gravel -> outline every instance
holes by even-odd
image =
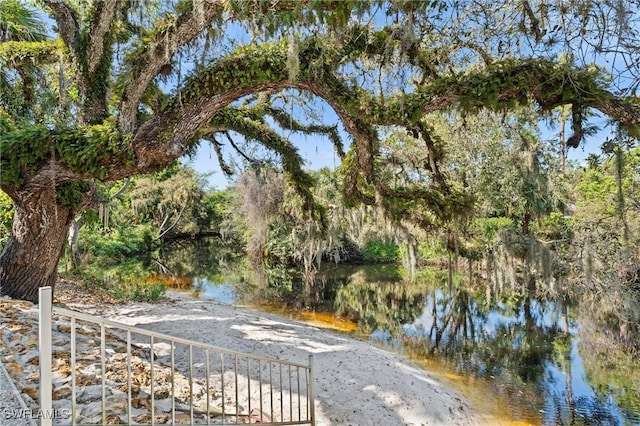
[[[10,377],[1,361],[0,362],[0,426],[23,426],[26,424],[35,426],[36,422],[31,417],[31,410],[27,408],[26,404],[21,398],[13,381]]]

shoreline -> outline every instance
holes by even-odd
[[[112,303],[94,299],[77,290],[76,284],[56,287],[56,304],[62,304],[71,309],[108,318],[114,321],[186,339],[209,344],[244,353],[305,364],[310,353],[314,358],[314,375],[315,411],[318,425],[479,425],[491,423],[491,418],[477,412],[463,396],[449,385],[403,356],[333,331],[248,308],[195,299],[188,295],[169,291],[164,299],[157,303]],[[13,377],[19,388],[21,382]]]
[[[309,353],[314,355],[315,409],[319,425],[474,425],[485,424],[461,394],[405,357],[343,334],[247,307],[200,300],[180,292],[168,291],[163,301],[154,304],[132,303],[111,306],[96,313],[116,321],[146,329],[218,346],[236,351],[305,364]]]

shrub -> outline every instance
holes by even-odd
[[[400,248],[395,244],[386,242],[379,240],[368,240],[362,253],[365,260],[372,262],[394,262],[400,259]]]
[[[159,282],[139,282],[119,281],[119,280],[110,284],[107,290],[108,293],[119,300],[126,301],[149,302],[155,302],[163,296],[166,290],[166,284]]]
[[[447,257],[448,253],[446,248],[441,239],[433,241],[428,240],[419,243],[418,248],[418,253],[421,259],[428,261],[436,261]]]

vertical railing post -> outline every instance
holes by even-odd
[[[310,417],[311,426],[315,426],[316,422],[315,415],[315,404],[314,387],[313,364],[313,355],[309,353],[308,360],[309,367],[308,386],[308,390],[307,395],[309,407]]]
[[[42,415],[40,422],[40,426],[51,426],[53,418],[52,393],[52,287],[41,287],[39,290],[39,346],[40,358],[39,362],[40,372],[40,408]]]

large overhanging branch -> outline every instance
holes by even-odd
[[[283,129],[290,130],[307,134],[322,134],[329,138],[333,145],[340,159],[344,159],[344,145],[338,132],[337,126],[313,124],[304,124],[297,120],[289,113],[279,108],[273,107],[269,103],[265,102],[252,108],[257,115],[268,115]]]
[[[374,125],[393,125],[412,128],[425,113],[457,107],[469,111],[485,108],[505,110],[518,103],[527,103],[534,99],[546,110],[566,103],[575,106],[598,108],[622,124],[637,128],[640,122],[640,107],[616,98],[598,86],[597,75],[587,70],[582,71],[540,60],[508,61],[493,64],[484,70],[446,77],[419,87],[412,92],[385,99],[376,98],[362,88],[352,86],[335,76],[331,58],[338,58],[342,53],[326,40],[321,44],[317,36],[311,36],[309,44],[300,43],[299,61],[300,69],[296,79],[290,78],[287,65],[287,40],[259,46],[247,46],[186,81],[180,102],[175,101],[165,105],[163,110],[144,123],[133,136],[123,137],[120,129],[121,145],[126,148],[121,154],[96,158],[97,164],[85,170],[72,166],[76,177],[117,180],[130,175],[158,170],[182,155],[198,141],[198,135],[220,111],[241,97],[254,93],[292,88],[308,91],[325,100],[333,107],[355,142],[357,149],[356,165],[368,183],[374,182],[375,172],[374,160],[378,141]],[[92,144],[81,131],[75,133],[76,143],[60,149],[80,151],[61,154],[59,162],[64,163],[79,158]],[[53,146],[60,137],[59,130],[42,129],[52,140],[48,146]],[[19,141],[34,138],[17,130],[11,138],[19,146]],[[318,55],[329,59],[318,64]],[[50,150],[42,154],[46,158],[50,157]],[[4,143],[5,136],[0,134],[0,141]],[[327,45],[328,52],[321,51]]]
[[[252,108],[237,108],[227,107],[215,115],[210,124],[215,128],[225,128],[241,134],[246,138],[257,141],[267,148],[275,152],[281,157],[282,167],[296,191],[303,200],[303,211],[311,213],[316,213],[319,220],[324,221],[324,212],[315,202],[310,190],[314,182],[311,177],[302,167],[304,162],[297,149],[289,140],[280,135],[264,122],[264,117]]]
[[[133,70],[133,75],[126,84],[119,107],[119,128],[124,134],[134,132],[137,126],[136,117],[139,105],[149,85],[165,66],[169,64],[176,53],[200,34],[216,19],[221,23],[223,15],[229,8],[233,19],[256,19],[256,16],[244,16],[242,11],[243,7],[247,7],[246,13],[255,14],[280,12],[289,13],[303,10],[309,2],[297,0],[251,1],[200,0],[193,1],[192,8],[177,18],[173,24],[168,26],[166,22],[156,25],[162,27],[162,31],[157,31],[155,40],[140,48],[138,52],[133,52],[132,56],[136,58]],[[316,2],[313,8],[317,10],[333,10],[338,2],[332,1]]]
[[[158,33],[156,40],[151,42],[135,55],[136,61],[132,75],[125,87],[120,104],[119,127],[124,134],[133,132],[136,126],[136,117],[139,104],[152,80],[159,74],[163,67],[170,63],[172,58],[180,48],[187,44],[204,31],[216,17],[220,17],[224,9],[224,0],[204,0],[199,2],[195,2],[192,8],[183,15],[176,19],[175,24],[167,27],[162,33]]]
[[[187,148],[193,145],[200,127],[208,125],[215,114],[240,97],[261,91],[294,88],[309,91],[324,99],[332,106],[358,146],[358,164],[368,181],[372,181],[376,138],[369,125],[395,125],[412,128],[425,113],[445,110],[456,107],[469,111],[484,109],[505,110],[518,104],[527,104],[534,98],[542,108],[549,110],[557,106],[568,104],[582,108],[589,107],[599,108],[624,125],[637,127],[640,122],[640,107],[618,99],[597,86],[597,73],[559,67],[551,62],[528,60],[496,63],[484,70],[466,74],[450,76],[420,87],[413,92],[381,100],[363,89],[349,85],[335,76],[330,69],[317,69],[315,56],[308,56],[309,51],[302,46],[299,55],[300,71],[295,81],[289,78],[287,66],[287,40],[260,46],[247,46],[188,80],[183,88],[180,104],[176,101],[165,106],[165,110],[142,125],[133,139],[139,170],[150,170],[168,163],[184,153]],[[315,40],[312,47],[317,50],[322,46]],[[332,48],[331,55],[339,55]]]
[[[436,77],[431,66],[426,59],[432,56],[428,49],[420,48],[414,43],[406,54],[411,56],[410,61],[429,77],[412,91],[381,100],[359,87],[350,87],[341,82],[321,80],[324,89],[338,88],[330,95],[341,105],[346,106],[353,116],[366,116],[373,124],[411,126],[425,114],[453,108],[474,112],[484,108],[496,111],[504,111],[519,105],[528,105],[533,99],[545,112],[562,105],[572,105],[574,109],[595,108],[607,115],[636,135],[640,135],[640,105],[617,97],[606,90],[602,71],[595,67],[579,68],[542,59],[511,59],[494,62],[488,60],[485,69]],[[364,27],[356,26],[345,33],[342,39],[342,49],[332,55],[355,58],[361,55],[383,57],[389,46],[387,36],[393,36],[393,29],[385,28],[372,34]],[[313,47],[317,50],[321,43],[314,43]]]

